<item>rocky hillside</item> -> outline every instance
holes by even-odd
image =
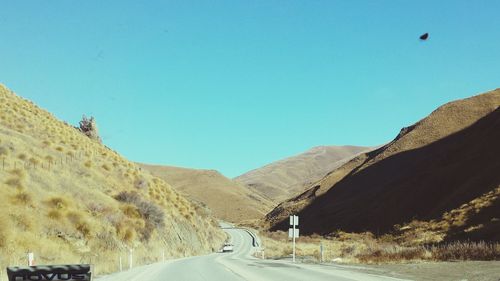
[[[329,172],[343,164],[350,159],[361,152],[369,150],[371,148],[355,146],[317,146],[301,154],[277,161],[260,168],[248,172],[235,178],[235,181],[239,182],[245,185],[250,189],[268,198],[277,204],[297,194],[302,192],[313,183],[319,180]]]
[[[97,141],[91,139],[72,126],[58,120],[51,114],[0,85],[0,196],[3,202],[0,206],[0,267],[25,264],[25,256],[28,251],[34,252],[37,264],[72,263],[90,262],[98,265],[97,272],[108,272],[117,270],[119,257],[124,257],[131,248],[134,252],[135,265],[156,261],[164,254],[168,258],[207,253],[219,247],[225,236],[218,228],[216,222],[204,208],[187,200],[163,180],[150,174]]]
[[[287,229],[287,216],[291,213],[298,213],[301,217],[301,231],[305,233],[329,233],[339,230],[354,232],[368,231],[378,234],[395,231],[417,234],[429,231],[434,233],[435,240],[450,239],[500,240],[500,157],[500,89],[487,93],[445,104],[420,121],[403,129],[392,142],[376,150],[360,155],[329,174],[302,194],[282,203],[265,217],[273,229]]]
[[[224,220],[232,222],[241,222],[245,220],[260,219],[275,206],[270,201],[249,190],[244,186],[227,178],[215,170],[199,170],[167,166],[138,164],[146,170],[148,170],[154,175],[170,183],[172,187],[187,197],[206,206],[212,211],[213,215]]]

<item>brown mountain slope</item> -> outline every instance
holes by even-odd
[[[242,185],[227,178],[215,170],[200,170],[166,166],[138,164],[148,170],[154,175],[163,179],[170,183],[177,191],[194,200],[202,203],[212,210],[215,216],[224,220],[232,222],[240,222],[244,220],[261,218],[275,206],[270,201],[261,197],[257,194],[252,192]]]
[[[244,184],[250,189],[262,194],[274,202],[278,203],[283,201],[298,193],[302,192],[313,183],[319,180],[326,175],[326,173],[340,166],[357,154],[370,149],[366,147],[352,146],[317,146],[301,154],[277,161],[260,168],[248,172],[235,178],[235,180]]]
[[[286,217],[290,212],[298,213],[301,217],[301,230],[306,233],[328,233],[338,230],[358,232],[367,230],[376,233],[382,233],[392,230],[395,225],[401,225],[416,220],[432,222],[432,226],[438,227],[450,237],[468,237],[495,240],[500,240],[498,188],[500,184],[500,89],[488,93],[449,103],[435,110],[432,114],[413,125],[403,129],[394,141],[379,149],[359,156],[328,175],[316,185],[303,194],[281,204],[266,216],[273,229],[287,229]]]
[[[0,84],[0,199],[0,266],[25,264],[26,252],[33,251],[38,264],[98,263],[98,272],[116,271],[119,257],[128,253],[128,249],[134,249],[134,264],[143,264],[159,260],[163,253],[169,258],[211,252],[214,248],[218,248],[225,238],[225,234],[219,229],[216,222],[203,208],[188,201],[164,181],[150,174],[103,145],[89,138],[73,127],[58,120],[49,113],[16,95]]]

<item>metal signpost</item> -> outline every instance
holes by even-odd
[[[293,246],[292,261],[295,262],[295,252],[296,254],[295,247],[295,239],[299,237],[299,229],[295,227],[298,226],[299,222],[299,217],[295,215],[291,215],[293,216],[290,216],[290,225],[293,227],[289,229],[289,238],[292,238],[293,242]]]

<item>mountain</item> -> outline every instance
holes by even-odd
[[[273,230],[288,228],[287,215],[297,213],[301,218],[301,233],[330,233],[340,230],[351,232],[369,231],[376,234],[419,227],[420,231],[431,230],[441,234],[442,239],[462,238],[478,240],[500,240],[500,103],[500,88],[480,95],[446,104],[438,108],[427,117],[412,125],[403,129],[392,142],[378,149],[358,156],[330,173],[303,193],[282,203],[267,215],[266,219]]]
[[[177,192],[165,181],[152,175],[99,142],[91,139],[74,127],[58,120],[51,114],[0,85],[0,199],[0,267],[17,264],[25,264],[26,252],[33,251],[37,264],[53,264],[90,263],[98,265],[95,270],[99,273],[117,271],[119,256],[123,257],[133,248],[134,264],[138,265],[158,261],[164,253],[167,258],[208,253],[219,247],[226,237],[204,207],[190,202]]]
[[[190,199],[197,201],[208,207],[213,213],[217,217],[230,222],[240,222],[244,220],[255,219],[260,219],[275,206],[270,201],[249,190],[242,185],[225,177],[217,171],[213,170],[200,170],[166,166],[138,164],[146,170],[148,170],[154,175],[168,182],[178,191]]]
[[[260,168],[251,171],[237,177],[234,180],[245,185],[250,189],[268,198],[277,204],[303,191],[313,183],[321,179],[328,172],[338,167],[354,156],[364,151],[371,150],[367,147],[351,146],[317,146],[301,154],[277,161]]]

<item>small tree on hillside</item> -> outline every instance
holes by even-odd
[[[90,138],[99,142],[102,142],[100,136],[99,138],[98,130],[94,117],[90,117],[90,119],[84,115],[83,114],[82,119],[79,123],[79,127],[78,129],[83,133]]]

